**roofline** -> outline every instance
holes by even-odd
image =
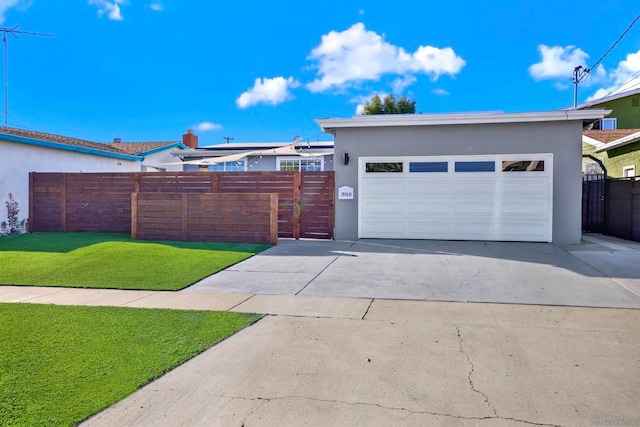
[[[486,113],[450,114],[433,114],[423,115],[419,114],[358,116],[350,118],[333,118],[317,119],[316,122],[324,129],[375,127],[406,126],[423,126],[446,125],[475,124],[519,123],[534,122],[565,121],[576,121],[602,118],[609,114],[611,110],[598,109],[594,110],[553,111],[518,113],[498,113],[492,112]]]
[[[618,139],[609,143],[603,145],[602,147],[596,148],[595,152],[599,152],[608,151],[623,146],[640,141],[640,131],[637,132]]]
[[[293,144],[293,142],[248,142],[246,143],[223,143],[197,147],[195,150],[225,150],[264,149],[277,148]],[[316,145],[320,147],[325,147],[328,145],[334,145],[334,141],[315,141],[313,142],[301,141],[296,143],[301,146]]]
[[[152,154],[169,149],[177,148],[188,149],[188,147],[181,142],[177,142],[166,145],[158,147],[145,151],[139,153],[140,156],[144,156]]]
[[[635,95],[640,94],[640,88],[637,88],[626,91],[596,99],[579,104],[574,108],[577,109],[587,108],[594,105],[598,105],[603,103]],[[573,107],[569,107],[562,110],[573,110]]]
[[[121,153],[100,150],[92,148],[62,143],[18,136],[4,133],[0,133],[0,139],[6,140],[6,141],[31,145],[68,151],[77,152],[85,154],[91,154],[105,157],[109,157],[118,159],[136,161],[142,162],[144,158],[140,156],[132,155]]]
[[[603,145],[604,145],[604,143],[600,141],[583,134],[582,138],[584,143],[586,143],[595,147],[598,148]]]

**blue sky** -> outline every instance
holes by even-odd
[[[351,117],[371,94],[404,94],[417,101],[417,111],[428,113],[479,111],[531,111],[556,109],[572,105],[571,71],[575,65],[590,66],[603,54],[640,12],[638,0],[531,1],[457,2],[413,1],[409,2],[328,0],[322,2],[143,0],[0,0],[1,26],[54,34],[52,38],[24,36],[17,40],[9,36],[9,125],[99,141],[122,140],[178,140],[187,128],[196,130],[202,146],[224,142],[223,136],[232,136],[235,142],[264,141],[292,141],[294,136],[330,141],[313,120],[320,117]],[[580,86],[579,101],[606,94],[623,84],[640,86],[640,21]]]

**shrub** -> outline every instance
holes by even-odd
[[[12,193],[9,193],[9,198],[6,202],[7,214],[7,222],[6,233],[11,235],[20,233],[20,222],[18,218],[18,215],[20,211],[18,203],[13,197]]]

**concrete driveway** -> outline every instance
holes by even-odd
[[[363,239],[354,242],[338,241],[281,240],[277,246],[187,288],[182,292],[239,292],[243,293],[421,300],[507,303],[622,308],[640,308],[640,245],[601,236],[585,236],[582,245],[560,247],[552,244],[536,243],[431,241],[415,240],[385,240]]]

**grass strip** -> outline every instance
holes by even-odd
[[[74,425],[127,396],[145,384],[257,320],[259,315],[236,313],[174,310],[17,304],[0,304],[0,426],[40,425]]]

